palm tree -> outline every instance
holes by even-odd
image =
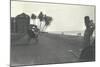
[[[43,19],[44,21],[44,16],[42,12],[41,11],[38,17],[40,21],[40,28],[41,30],[41,26]]]
[[[48,16],[45,15],[44,18],[45,24],[42,30],[46,29],[51,23],[52,19],[53,21],[52,17]]]
[[[34,14],[32,14],[31,17],[32,20],[33,18],[33,24],[35,24],[34,20],[36,19],[36,15]]]

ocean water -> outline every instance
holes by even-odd
[[[51,33],[56,34],[69,35],[82,36],[84,36],[84,31],[62,31],[64,32],[60,31],[54,31],[52,32],[48,32]],[[94,31],[93,36],[95,36],[95,32]]]

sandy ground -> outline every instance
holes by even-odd
[[[12,42],[11,47],[11,64],[12,66],[27,65],[32,65],[43,64],[47,64],[58,63],[77,62],[81,52],[80,50],[82,49],[83,38],[79,36],[75,36],[63,35],[58,35],[46,33],[42,34],[41,34],[38,39],[40,40],[36,41],[31,39],[32,40],[28,41],[28,35],[26,35],[22,38],[19,40]]]

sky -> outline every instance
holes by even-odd
[[[84,19],[85,16],[90,16],[90,20],[91,18],[95,23],[95,7],[93,6],[75,5],[74,5],[66,4],[68,5],[62,4],[56,4],[44,3],[28,2],[12,1],[11,4],[11,16],[14,17],[19,14],[23,13],[23,12],[29,15],[30,17],[32,13],[36,14],[37,15],[37,17],[41,10],[44,14],[45,14],[52,17],[53,19],[52,23],[51,24],[46,30],[48,32],[59,31],[63,32],[64,31],[83,31],[85,30]]]

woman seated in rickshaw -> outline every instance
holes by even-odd
[[[36,25],[32,25],[34,26],[28,30],[28,34],[30,39],[33,38],[33,39],[37,39],[39,34],[39,30]]]

